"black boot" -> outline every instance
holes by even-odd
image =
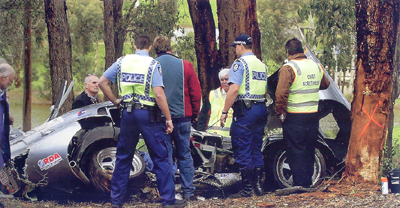
[[[258,196],[260,196],[264,195],[264,190],[263,192],[261,180],[263,176],[263,169],[262,167],[258,167],[254,169],[254,186],[255,194]]]
[[[241,171],[242,181],[242,190],[241,190],[237,193],[230,196],[231,198],[235,198],[250,197],[253,195],[254,191],[253,192],[252,181],[252,170],[243,170]]]

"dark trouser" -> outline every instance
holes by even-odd
[[[318,139],[318,135],[319,121],[317,113],[304,113],[298,114],[292,113],[288,113],[286,119],[282,124],[283,130],[283,135],[284,139],[288,146],[287,152],[288,157],[288,161],[293,177],[294,186],[298,186],[309,187],[312,185],[312,177],[314,169],[314,164],[315,158],[314,158],[316,143]]]
[[[170,163],[168,155],[168,148],[165,133],[165,123],[149,122],[149,110],[135,109],[131,113],[127,113],[125,109],[122,114],[120,132],[117,147],[115,170],[114,169],[111,186],[111,203],[114,205],[122,205],[124,201],[129,180],[129,176],[135,149],[139,139],[139,133],[141,133],[143,137],[150,154],[150,156],[154,164],[154,169],[157,179],[157,184],[163,205],[175,204],[175,189],[173,177],[170,169]]]
[[[180,173],[180,182],[182,186],[184,197],[189,197],[194,195],[195,188],[193,184],[194,172],[193,160],[191,155],[190,144],[190,137],[191,117],[187,117],[183,118],[173,118],[174,130],[170,135],[167,135],[167,138],[170,152],[169,152],[171,160],[173,151],[172,141],[174,141],[176,151],[175,153],[178,164],[178,166]]]
[[[239,166],[239,170],[252,170],[258,167],[263,167],[264,165],[263,156],[261,152],[262,141],[264,133],[264,128],[267,122],[267,110],[264,102],[257,104],[253,104],[250,109],[243,108],[243,115],[239,110],[234,108],[233,121],[230,129],[230,133],[232,141],[232,145],[236,162]]]

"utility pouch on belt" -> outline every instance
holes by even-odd
[[[244,106],[247,108],[245,109],[250,109],[252,105],[252,101],[250,100],[242,100],[242,103],[244,103]]]
[[[156,116],[157,112],[156,114],[156,109],[154,106],[153,108],[149,108],[149,112],[148,110],[149,114],[149,120],[151,123],[155,121],[156,120]]]
[[[156,113],[156,121],[159,122],[161,121],[161,119],[164,115],[162,113],[161,109],[159,108],[157,104],[154,106]]]
[[[132,111],[132,106],[134,103],[133,104],[134,100],[132,99],[131,101],[126,104],[126,108],[128,113],[131,113]]]

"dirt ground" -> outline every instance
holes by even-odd
[[[210,207],[297,207],[377,207],[381,208],[392,207],[400,207],[400,194],[394,194],[382,195],[380,185],[358,184],[350,181],[342,181],[339,183],[330,181],[323,184],[329,184],[328,188],[323,192],[319,191],[310,193],[293,194],[285,196],[278,196],[274,193],[269,193],[263,196],[255,196],[248,198],[231,199],[223,196],[223,191],[215,191],[213,196],[204,197],[200,194],[197,201],[189,202],[187,207],[191,208]],[[104,196],[85,194],[66,195],[60,194],[53,194],[46,192],[42,200],[33,202],[19,198],[9,199],[0,199],[6,208],[15,208],[30,207],[35,208],[50,207],[83,207],[87,208],[106,207],[111,206],[108,196]],[[161,207],[161,204],[156,202],[156,200],[150,200],[146,197],[135,195],[131,195],[128,201],[124,205],[124,207]]]

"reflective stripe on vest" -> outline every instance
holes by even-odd
[[[319,89],[321,80],[323,76],[323,71],[319,66],[309,59],[305,59],[299,61],[293,60],[284,65],[291,66],[296,76],[294,81],[289,89],[289,93],[287,111],[293,113],[310,113],[318,111],[319,95]]]
[[[258,100],[262,101],[265,100],[265,95],[267,83],[267,74],[268,70],[265,64],[264,64],[254,55],[250,55],[244,56],[235,61],[240,62],[244,65],[243,81],[239,89],[237,99],[240,100]]]
[[[154,106],[156,102],[155,96],[153,90],[151,86],[153,73],[157,64],[157,61],[150,57],[145,56],[133,55],[128,55],[117,60],[117,64],[119,87],[119,91],[122,98],[124,102],[128,102],[134,99],[135,101],[145,105]]]
[[[211,107],[210,119],[209,120],[208,124],[213,126],[209,126],[207,130],[208,133],[213,133],[220,134],[220,135],[228,137],[229,135],[230,127],[232,122],[233,112],[233,108],[229,109],[227,118],[224,127],[220,127],[220,122],[219,120],[221,116],[221,113],[225,104],[225,100],[221,92],[221,88],[217,88],[209,93],[209,99]]]

